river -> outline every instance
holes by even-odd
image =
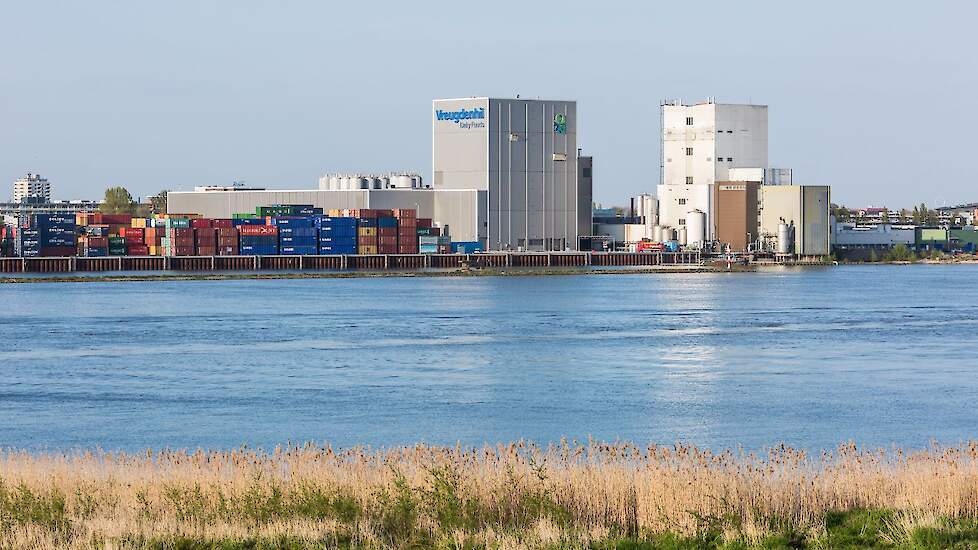
[[[563,437],[756,449],[781,443],[815,450],[852,440],[862,445],[923,447],[933,441],[951,443],[978,437],[978,265],[881,266],[770,269],[759,273],[603,275],[52,283],[0,284],[0,446],[32,450],[262,447],[310,441],[340,446],[503,442],[523,438],[544,443]]]

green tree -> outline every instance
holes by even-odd
[[[890,222],[890,217],[888,209],[884,209],[881,214],[881,219],[882,223],[887,224],[891,223]]]
[[[162,190],[156,195],[150,198],[150,202],[152,206],[152,212],[155,214],[162,214],[167,212],[167,198],[168,190]]]
[[[119,186],[106,189],[103,203],[99,207],[100,212],[107,214],[134,214],[136,208],[136,204],[129,192],[123,187]]]

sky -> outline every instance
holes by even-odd
[[[939,205],[978,201],[973,159],[978,121],[974,98],[978,85],[978,39],[972,27],[978,6],[968,2],[612,2],[357,2],[214,0],[156,2],[3,0],[0,5],[0,183],[0,199],[9,194],[12,182],[29,171],[50,178],[56,198],[100,198],[107,186],[124,185],[135,196],[238,181],[271,188],[314,188],[323,172],[418,171],[430,181],[432,99],[465,96],[534,97],[578,100],[579,146],[594,157],[594,200],[604,204],[626,204],[629,196],[654,191],[658,178],[660,100],[750,102],[769,105],[769,163],[794,169],[795,183],[832,185],[833,202],[855,206]]]

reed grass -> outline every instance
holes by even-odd
[[[377,450],[365,447],[337,450],[327,446],[288,446],[265,452],[243,448],[231,451],[179,451],[42,453],[0,452],[0,548],[501,548],[624,548],[873,547],[942,548],[965,542],[978,545],[978,442],[923,450],[861,449],[849,444],[815,455],[782,446],[758,454],[739,451],[714,452],[690,446],[648,446],[565,441],[542,448],[525,442],[477,448],[420,446]]]

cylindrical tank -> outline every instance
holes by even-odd
[[[411,181],[411,187],[415,189],[419,189],[423,187],[422,177],[418,175],[413,175],[410,177]]]
[[[791,229],[786,223],[782,222],[778,224],[777,249],[777,254],[789,254],[792,247]]]
[[[688,232],[686,226],[681,226],[678,230],[677,240],[681,245],[685,246],[689,243],[687,241],[688,237]]]
[[[340,177],[333,175],[334,176],[329,176],[328,181],[328,185],[327,189],[332,190],[336,190],[340,189]]]
[[[401,174],[395,174],[390,177],[390,185],[392,188],[403,189],[407,189],[412,188],[412,184],[411,177],[407,175]]]
[[[370,189],[371,187],[372,178],[370,177],[362,176],[357,179],[357,185],[354,189]]]
[[[659,242],[665,243],[673,239],[673,230],[668,226],[660,226],[660,238]]]
[[[659,225],[654,225],[652,229],[652,233],[651,238],[652,242],[658,243],[662,243],[662,227]]]
[[[703,211],[696,209],[686,214],[686,226],[687,230],[686,239],[686,245],[693,247],[701,247],[705,241],[706,215]]]

